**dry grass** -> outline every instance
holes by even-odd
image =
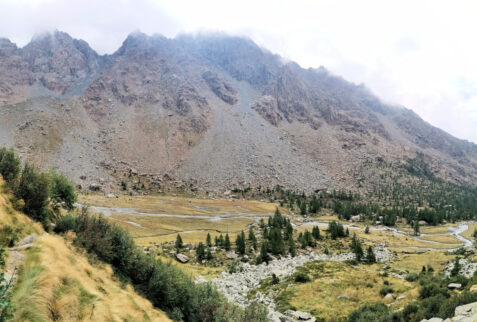
[[[376,271],[380,265],[353,267],[343,263],[331,262],[313,262],[305,265],[306,270],[312,278],[312,282],[306,283],[295,283],[283,288],[276,300],[281,311],[290,308],[311,313],[316,317],[328,321],[344,319],[351,312],[360,306],[367,303],[382,302],[388,304],[394,300],[385,300],[380,296],[379,292],[385,280],[389,282],[393,289],[395,297],[403,295],[407,298],[397,302],[391,308],[398,309],[417,297],[417,286],[401,279],[390,276],[384,278],[377,275]],[[341,295],[349,295],[349,300],[337,298]]]
[[[169,320],[163,312],[154,308],[149,301],[141,297],[133,290],[131,286],[121,287],[121,283],[115,278],[111,268],[106,265],[100,267],[92,266],[84,255],[66,243],[64,239],[58,236],[42,235],[34,247],[27,251],[27,258],[21,268],[17,285],[14,290],[13,301],[17,309],[14,321],[165,321]]]
[[[396,250],[397,256],[390,264],[391,267],[397,270],[406,270],[412,272],[419,273],[423,266],[431,265],[436,271],[440,271],[444,268],[446,261],[452,260],[455,256],[453,254],[446,251],[428,251],[416,253],[415,250],[409,250],[415,253],[407,254],[402,254],[402,250]]]
[[[84,204],[108,207],[133,208],[140,209],[144,212],[154,213],[202,215],[221,215],[217,212],[238,212],[252,214],[273,214],[278,204],[251,200],[231,199],[206,199],[164,196],[160,195],[154,196],[137,196],[133,197],[127,196],[119,196],[119,198],[107,198],[101,195],[80,195],[79,202]],[[279,208],[284,213],[289,213],[285,208]]]
[[[431,235],[427,236],[421,236],[420,239],[426,240],[439,242],[442,243],[452,244],[456,245],[453,247],[459,247],[459,245],[463,245],[463,242],[451,235]]]
[[[220,233],[234,235],[242,230],[246,230],[250,224],[260,217],[264,217],[272,215],[278,204],[248,200],[208,199],[157,196],[139,196],[135,197],[123,196],[116,198],[108,198],[96,195],[81,195],[80,202],[84,204],[96,206],[118,208],[129,208],[139,212],[154,214],[172,214],[194,216],[209,216],[213,217],[228,216],[219,220],[214,219],[186,217],[165,217],[134,214],[132,210],[130,214],[124,213],[112,212],[109,217],[113,221],[126,228],[135,238],[138,244],[147,245],[151,243],[174,241],[178,232],[185,242],[195,243],[205,240],[207,233],[211,234],[213,238]],[[285,209],[280,210],[285,213]]]

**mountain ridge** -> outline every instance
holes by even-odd
[[[236,187],[281,185],[293,189],[309,191],[326,188],[333,188],[369,191],[370,185],[359,183],[363,164],[370,164],[379,172],[379,159],[397,166],[421,152],[435,177],[466,185],[474,185],[477,178],[477,145],[458,139],[426,122],[411,110],[394,105],[385,104],[363,85],[356,85],[330,73],[324,67],[304,69],[294,62],[285,62],[281,57],[259,47],[249,39],[218,34],[208,35],[183,35],[170,39],[160,35],[149,36],[140,32],[131,33],[112,55],[99,55],[84,41],[74,39],[66,33],[57,31],[37,37],[21,49],[7,39],[0,39],[0,144],[12,146],[26,159],[44,167],[54,166],[68,174],[72,180],[85,187],[100,186],[104,191],[118,190],[120,181],[130,181],[133,185],[144,184],[148,187],[158,187],[170,184],[185,188],[221,191]],[[129,179],[131,173],[145,179]]]

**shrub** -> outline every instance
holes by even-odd
[[[419,276],[418,274],[414,273],[409,273],[405,278],[405,280],[409,282],[413,282],[417,280],[418,280]]]
[[[375,304],[367,304],[362,306],[357,310],[354,311],[349,315],[348,320],[350,322],[370,322],[368,321],[382,322],[393,321],[392,314],[387,306],[381,303],[377,303]]]
[[[294,274],[294,281],[298,283],[305,283],[310,281],[311,280],[309,276],[304,272],[298,272]]]
[[[70,209],[74,208],[74,204],[77,200],[77,196],[73,184],[69,181],[67,177],[62,174],[58,174],[54,169],[50,174],[51,182],[51,189],[50,193],[52,202],[53,202],[55,207],[58,207],[58,205],[64,205],[65,208]]]
[[[3,177],[6,182],[11,186],[13,182],[18,176],[20,172],[20,159],[14,155],[13,149],[8,149],[2,148],[0,151],[0,173]]]
[[[0,322],[8,321],[13,317],[14,309],[13,305],[11,301],[11,289],[13,286],[13,280],[8,281],[4,278],[4,274],[0,272]]]
[[[76,230],[76,220],[74,216],[70,214],[67,214],[63,216],[56,222],[56,225],[54,231],[57,233],[63,233],[69,231],[69,230],[74,231]]]
[[[393,293],[394,291],[392,287],[387,285],[384,285],[380,290],[380,295],[384,297],[386,295],[390,293]]]

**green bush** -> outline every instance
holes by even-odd
[[[14,309],[13,305],[11,301],[11,289],[13,286],[13,280],[8,281],[4,278],[4,274],[0,272],[0,322],[9,321],[13,317]]]
[[[375,304],[370,304],[364,305],[357,310],[354,311],[349,315],[348,320],[350,322],[371,322],[369,321],[378,322],[384,322],[393,321],[392,314],[388,307],[380,302]]]
[[[62,233],[68,231],[75,231],[76,229],[76,220],[74,216],[70,214],[65,214],[67,215],[62,216],[56,223],[54,230],[57,233]]]
[[[62,205],[67,209],[73,209],[74,205],[77,200],[77,196],[73,185],[68,179],[67,177],[62,174],[58,174],[56,171],[52,170],[50,174],[51,182],[51,188],[50,193],[51,199],[55,207]]]
[[[387,285],[384,285],[380,290],[380,295],[384,297],[386,295],[390,293],[393,293],[394,291],[392,287]]]
[[[311,280],[308,274],[307,274],[303,272],[296,272],[294,275],[294,281],[298,283],[305,283],[310,281]]]
[[[0,173],[6,182],[11,186],[13,182],[17,177],[20,172],[20,159],[15,156],[13,149],[0,148]]]
[[[409,273],[405,278],[405,280],[409,282],[413,282],[419,279],[419,275],[415,273]]]

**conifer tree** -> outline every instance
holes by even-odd
[[[227,232],[225,236],[224,247],[226,251],[229,251],[231,248],[231,244],[230,239],[228,234]]]
[[[314,239],[315,237],[315,240],[319,240],[320,238],[320,231],[318,226],[314,226],[312,229],[312,235]]]
[[[203,243],[201,242],[200,241],[197,247],[196,252],[197,260],[200,261],[204,259],[206,254],[205,253],[205,248]]]
[[[183,242],[181,237],[180,234],[177,234],[177,235],[175,243],[175,247],[177,251],[181,251],[180,250],[183,246]]]
[[[248,238],[251,243],[251,244],[255,251],[257,248],[257,240],[253,231],[253,229],[251,226],[249,230],[249,234]]]
[[[296,255],[296,246],[294,241],[293,238],[289,238],[288,241],[288,248],[289,254],[293,257],[297,256]]]
[[[260,263],[266,262],[268,265],[268,258],[267,251],[268,247],[267,242],[268,241],[264,240],[261,245],[259,257],[258,255],[257,260],[257,264],[262,264]]]
[[[376,257],[371,246],[369,246],[367,252],[366,261],[369,263],[376,263]]]
[[[206,239],[206,245],[209,247],[213,246],[212,245],[210,233],[208,233]]]
[[[243,231],[241,231],[241,233],[237,235],[236,242],[237,251],[241,254],[245,254],[245,250],[246,246],[245,241],[245,235]]]

